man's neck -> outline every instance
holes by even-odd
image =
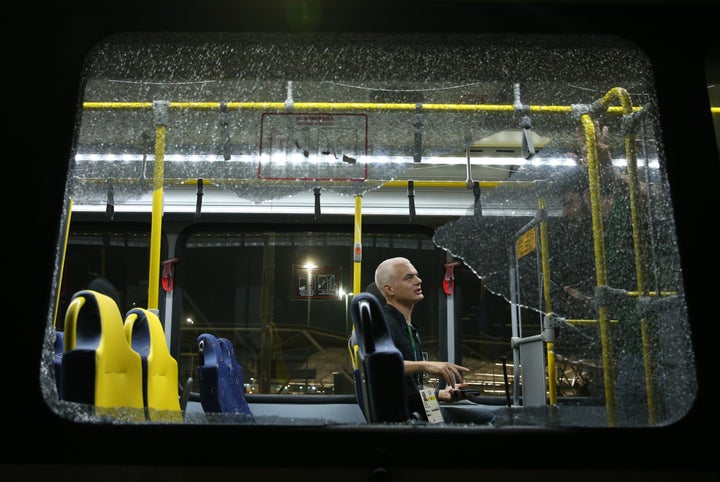
[[[413,308],[413,304],[407,305],[401,304],[394,300],[388,300],[386,303],[396,308],[404,317],[407,323],[411,323],[411,316]]]

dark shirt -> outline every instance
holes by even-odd
[[[422,348],[419,333],[419,329],[413,324],[408,325],[404,317],[396,308],[391,305],[385,304],[384,309],[389,331],[395,345],[401,353],[404,360],[411,360],[418,361],[423,359],[422,354]],[[427,420],[423,403],[418,389],[422,388],[422,374],[405,374],[405,389],[408,408],[410,413],[417,413],[422,419]]]
[[[423,360],[420,338],[420,331],[414,324],[410,324],[414,343],[414,349],[408,329],[408,325],[403,316],[395,307],[385,304],[384,309],[389,332],[396,346],[401,353],[404,360]],[[422,386],[422,374],[412,375],[405,375],[405,383],[404,383],[409,414],[416,414],[420,420],[428,421],[419,390]],[[476,408],[471,411],[462,411],[454,413],[444,411],[442,407],[441,408],[444,421],[451,422],[474,423],[485,424],[492,423],[495,417],[491,410]],[[440,385],[445,384],[441,381]]]

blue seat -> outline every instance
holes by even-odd
[[[62,359],[64,348],[64,333],[61,331],[56,331],[55,335],[53,363],[55,372],[55,380],[58,393],[59,399],[62,399],[62,386],[61,377],[62,363]]]
[[[248,422],[255,422],[254,417],[246,400],[242,367],[237,361],[232,343],[226,338],[218,338],[208,332],[198,335],[197,341],[198,345],[199,365],[197,370],[200,401],[204,411],[212,419],[220,418],[224,420],[224,417],[213,417],[212,414],[227,414],[240,415],[240,417],[233,417],[233,420]]]
[[[352,298],[349,308],[349,315],[353,325],[353,333],[350,338],[349,343],[354,370],[356,397],[366,420],[371,423],[405,422],[411,419],[407,407],[404,383],[404,361],[401,353],[395,346],[390,335],[383,308],[376,296],[368,292],[362,292]]]

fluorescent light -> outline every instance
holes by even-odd
[[[470,156],[470,165],[517,166],[534,166],[571,167],[577,164],[572,158],[554,156],[546,157],[537,155],[530,159],[516,157]],[[467,157],[451,156],[431,156],[423,157],[421,163],[416,163],[411,156],[380,156],[365,156],[358,159],[358,163],[377,164],[392,164],[412,166],[451,165],[467,165]],[[163,157],[165,162],[233,162],[256,163],[260,162],[257,156],[251,155],[232,155],[230,161],[225,160],[222,155],[199,155],[169,154]],[[112,154],[78,153],[75,157],[76,162],[125,162],[140,161],[155,162],[155,156],[148,156],[128,154]],[[307,161],[307,158],[286,160],[272,159],[263,157],[259,159],[265,164],[280,165],[288,163],[295,164],[300,164],[304,161],[310,162],[314,165],[323,164],[338,164],[342,161]],[[619,158],[612,161],[616,167],[627,167],[627,159]],[[658,160],[652,160],[647,166],[654,168],[659,168]],[[641,164],[640,158],[637,164]]]

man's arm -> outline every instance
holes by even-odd
[[[424,372],[443,379],[447,385],[453,387],[464,380],[463,374],[469,371],[469,368],[449,362],[441,361],[415,361],[405,360],[404,363],[405,372],[411,374],[421,373]]]

